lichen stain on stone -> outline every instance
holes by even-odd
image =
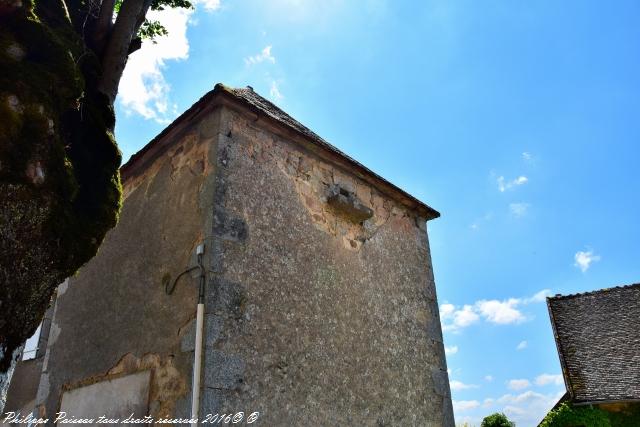
[[[318,159],[314,155],[303,153],[292,145],[248,124],[242,120],[235,120],[232,125],[232,134],[243,134],[249,136],[248,143],[239,144],[249,161],[259,163],[272,162],[294,183],[295,189],[301,203],[309,213],[309,217],[316,228],[340,240],[345,248],[352,251],[359,251],[364,243],[375,236],[378,230],[391,219],[395,228],[409,229],[417,226],[413,217],[404,209],[397,206],[365,182],[336,168]],[[367,207],[373,211],[372,217],[360,223],[355,223],[347,219],[329,206],[327,200],[331,186],[338,186],[352,193]]]

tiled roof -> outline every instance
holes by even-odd
[[[640,401],[640,284],[635,284],[578,294],[548,298],[547,302],[566,385],[574,403],[584,403],[614,401]]]
[[[439,218],[440,213],[380,176],[329,143],[286,113],[274,104],[258,94],[251,87],[243,88],[231,88],[219,83],[212,90],[206,94],[173,122],[137,153],[133,155],[129,161],[121,167],[121,171],[125,178],[128,170],[162,139],[183,122],[192,119],[198,114],[221,97],[230,98],[259,115],[264,116],[292,130],[317,146],[324,150],[338,156],[353,168],[370,177],[375,181],[382,184],[397,194],[429,219]]]

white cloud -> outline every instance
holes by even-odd
[[[482,300],[478,301],[473,304],[466,304],[460,307],[449,303],[443,303],[440,307],[440,315],[443,331],[459,332],[460,330],[477,322],[481,319],[487,322],[497,324],[519,324],[529,319],[519,308],[520,306],[544,301],[546,296],[550,294],[550,290],[544,289],[527,298],[510,298],[506,300]]]
[[[516,348],[518,350],[522,350],[528,347],[528,342],[525,340],[519,343]]]
[[[485,381],[490,382],[494,380],[492,379],[494,379],[492,375],[487,375],[484,377]]]
[[[177,113],[175,104],[171,103],[169,95],[171,90],[170,84],[165,80],[163,73],[168,61],[175,61],[186,60],[189,56],[189,42],[187,38],[187,28],[191,21],[193,10],[181,8],[168,8],[162,11],[150,11],[147,17],[151,20],[157,20],[167,29],[168,35],[157,38],[155,44],[150,41],[144,41],[141,49],[131,54],[128,60],[119,85],[118,100],[126,114],[137,114],[146,119],[154,120],[164,124],[169,123]],[[220,0],[195,0],[196,6],[201,5],[209,12],[220,8]]]
[[[475,219],[473,223],[469,226],[472,230],[476,231],[480,229],[481,225],[492,220],[493,218],[493,213],[491,212],[486,212],[482,217]]]
[[[213,11],[219,9],[221,5],[219,0],[195,0],[194,2],[196,6],[198,5],[202,5],[206,11]]]
[[[476,306],[484,318],[491,323],[502,324],[520,323],[524,321],[525,317],[516,307],[520,304],[521,300],[513,298],[504,301],[492,300],[482,300],[477,302]]]
[[[497,398],[488,397],[482,400],[482,405],[477,401],[463,401],[457,404],[454,403],[455,419],[460,422],[465,420],[476,425],[480,425],[481,420],[469,415],[463,415],[463,412],[480,407],[487,409],[491,407],[490,412],[503,412],[519,426],[536,426],[561,397],[565,393],[564,389],[561,391],[545,394],[538,393],[530,390],[517,394],[506,394],[501,397]],[[477,405],[472,402],[478,402]]]
[[[476,408],[480,406],[480,403],[476,400],[465,401],[461,401],[453,400],[452,402],[454,411],[457,412],[461,412],[469,410]]]
[[[557,393],[542,394],[531,391],[526,391],[518,395],[506,394],[495,401],[504,406],[501,411],[505,413],[508,417],[516,422],[516,425],[530,425],[534,426],[538,424],[546,414],[564,394],[564,390]]]
[[[184,60],[188,58],[189,44],[186,35],[187,26],[192,11],[183,9],[167,9],[163,11],[149,11],[148,19],[160,21],[167,28],[169,35],[157,38],[157,45],[145,40],[141,49],[130,55],[119,86],[118,100],[127,114],[137,113],[146,119],[152,119],[162,123],[170,121],[171,116],[175,114],[174,108],[170,106],[169,96],[170,86],[166,81],[162,72],[165,67],[165,62],[169,60]]]
[[[270,90],[269,94],[272,99],[276,101],[283,99],[283,96],[280,91],[277,83],[274,79],[271,83]]]
[[[443,330],[448,331],[456,331],[472,324],[479,320],[479,316],[471,305],[465,305],[460,309],[456,309],[456,307],[450,304],[442,304],[440,310],[440,315],[443,322]]]
[[[450,386],[451,390],[456,391],[476,388],[480,387],[478,385],[470,384],[466,384],[460,381],[456,380],[452,380],[451,382],[450,380]]]
[[[598,255],[596,255],[591,251],[578,251],[574,257],[575,261],[574,265],[580,269],[583,273],[587,271],[592,263],[598,261],[602,258]]]
[[[497,179],[498,188],[500,192],[504,192],[511,189],[524,184],[528,182],[528,178],[525,176],[520,176],[510,181],[505,179],[504,176],[499,176]]]
[[[512,215],[516,217],[520,217],[524,216],[527,212],[530,205],[529,203],[520,202],[518,203],[513,203],[509,204],[509,209]]]
[[[458,352],[458,348],[457,346],[453,346],[447,347],[445,345],[445,354],[450,354],[452,355],[457,353]]]
[[[468,305],[464,305],[461,310],[457,310],[454,314],[454,321],[455,325],[462,327],[468,326],[474,323],[478,320],[478,315],[474,311],[472,306]]]
[[[530,382],[526,379],[512,379],[507,382],[507,385],[509,389],[515,390],[519,390],[524,389],[530,387]]]
[[[514,186],[515,185],[521,185],[527,182],[528,182],[528,178],[524,176],[521,176],[517,178],[513,181]]]
[[[551,295],[551,290],[547,289],[543,289],[535,294],[531,297],[524,300],[523,301],[524,304],[534,303],[545,302],[547,297]]]
[[[452,304],[446,303],[444,303],[440,305],[440,318],[449,317],[455,312],[455,306]]]
[[[528,152],[523,152],[522,154],[522,158],[526,161],[531,161],[533,158],[532,154]]]
[[[561,385],[565,383],[561,374],[542,374],[537,376],[535,380],[535,384],[539,386],[544,386],[550,384]]]
[[[272,46],[267,44],[260,53],[252,56],[250,56],[244,59],[246,65],[252,65],[260,63],[267,61],[273,63],[277,62],[275,58],[271,52]]]

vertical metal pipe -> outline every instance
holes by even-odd
[[[202,356],[203,333],[204,317],[204,302],[199,302],[197,306],[196,330],[194,364],[192,388],[192,398],[191,419],[195,420],[199,417],[200,395],[200,391]],[[198,422],[193,422],[191,426],[197,426]]]
[[[198,425],[197,420],[199,416],[200,403],[201,381],[202,357],[204,321],[205,291],[206,271],[203,265],[204,248],[204,244],[197,246],[197,261],[201,271],[200,278],[198,300],[196,320],[196,335],[195,340],[194,365],[192,387],[192,398],[191,419],[195,421],[190,424],[194,427]]]

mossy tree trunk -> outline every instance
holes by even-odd
[[[3,408],[12,370],[24,342],[37,328],[57,286],[95,255],[107,231],[115,225],[121,202],[121,190],[119,172],[121,157],[113,136],[115,121],[113,104],[128,55],[141,45],[137,35],[152,0],[0,0],[0,395],[0,412]],[[117,19],[113,22],[114,10],[119,8]]]

